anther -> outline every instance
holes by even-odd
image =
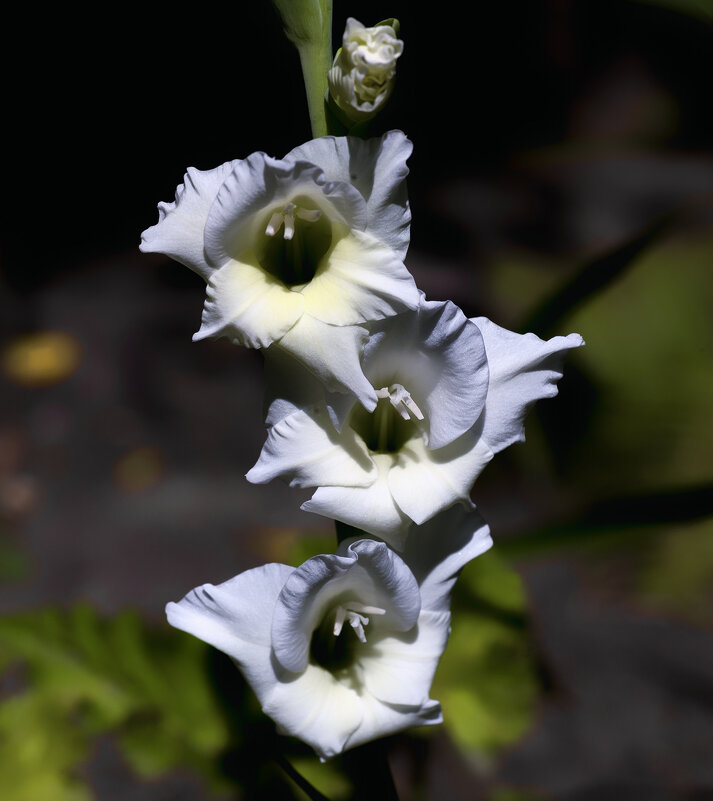
[[[424,416],[418,406],[412,398],[409,392],[401,385],[396,383],[388,387],[384,387],[376,391],[377,398],[388,399],[394,408],[400,415],[403,419],[407,421],[412,419],[412,415],[418,420],[423,420]]]
[[[274,212],[271,216],[265,230],[265,234],[272,237],[277,233],[284,224],[284,238],[289,241],[293,238],[295,230],[295,216],[307,222],[316,222],[321,216],[322,212],[317,209],[304,209],[291,202],[284,206],[282,210]]]
[[[366,605],[353,601],[337,606],[333,631],[334,636],[339,636],[342,630],[344,623],[348,622],[353,629],[358,639],[365,644],[366,636],[364,629],[369,623],[370,619],[367,615],[381,615],[385,614],[385,609]]]

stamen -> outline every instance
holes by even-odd
[[[266,235],[272,236],[279,230],[282,225],[283,221],[283,215],[279,212],[274,212],[271,216],[265,231]]]
[[[409,392],[401,385],[396,383],[388,387],[384,387],[376,391],[377,398],[388,399],[394,408],[400,415],[406,421],[413,419],[412,415],[418,420],[423,420],[424,416],[418,406],[412,398]]]
[[[284,239],[288,240],[292,240],[295,230],[295,226],[294,219],[291,208],[290,211],[284,214]]]
[[[315,222],[320,219],[322,214],[321,210],[317,209],[304,209],[300,207],[296,207],[296,211],[295,213],[297,217],[306,221],[311,222]]]
[[[293,238],[295,231],[295,216],[307,222],[315,222],[320,219],[322,212],[318,209],[304,209],[291,202],[285,205],[281,211],[277,211],[272,214],[265,229],[265,235],[272,237],[277,233],[284,224],[284,239],[289,240]]]
[[[345,621],[349,623],[359,640],[364,643],[366,642],[366,635],[364,629],[369,623],[371,619],[365,615],[381,615],[385,614],[385,609],[377,607],[362,604],[354,601],[350,601],[338,606],[336,610],[333,631],[334,636],[339,636],[342,630]]]
[[[346,610],[343,606],[339,606],[336,611],[335,622],[334,626],[333,631],[334,636],[338,636],[341,632],[345,618],[346,614]]]

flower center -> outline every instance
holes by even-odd
[[[366,605],[353,601],[338,606],[335,615],[335,621],[333,629],[333,634],[336,638],[340,635],[345,621],[353,628],[356,635],[361,642],[366,643],[366,637],[364,628],[369,622],[368,614],[377,615],[384,615],[386,611],[382,608]]]
[[[332,241],[332,229],[328,218],[308,197],[298,197],[277,209],[273,209],[260,225],[257,249],[258,262],[263,269],[290,287],[306,284],[313,278],[321,259],[328,250]]]
[[[269,236],[274,236],[284,224],[284,239],[289,240],[293,238],[295,230],[295,216],[300,219],[310,222],[314,222],[321,218],[322,212],[318,209],[306,209],[299,207],[295,204],[290,202],[281,211],[277,211],[272,214],[264,233]]]
[[[354,650],[357,642],[366,643],[366,628],[370,621],[369,615],[385,615],[385,609],[378,607],[366,605],[356,601],[344,601],[331,610],[325,617],[322,623],[313,633],[310,651],[313,661],[331,671],[342,670],[354,662]],[[346,622],[356,635],[356,639],[347,634],[341,636]]]
[[[360,405],[355,406],[350,418],[349,424],[356,433],[360,435],[369,449],[377,453],[395,453],[408,441],[420,432],[419,422],[424,419],[424,415],[407,390],[401,384],[395,383],[387,387],[383,387],[376,392],[378,400],[376,408],[373,413],[369,413]]]

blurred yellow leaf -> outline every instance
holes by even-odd
[[[128,493],[141,491],[147,489],[156,484],[163,471],[160,455],[155,449],[148,447],[143,447],[131,451],[122,457],[115,466],[114,474],[116,483],[121,490]]]
[[[81,347],[78,341],[68,333],[57,331],[45,331],[18,338],[8,344],[3,351],[0,366],[5,377],[14,383],[22,386],[39,387],[55,384],[65,380],[75,372],[81,362]]]

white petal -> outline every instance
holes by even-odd
[[[266,714],[274,719],[282,733],[300,737],[325,758],[341,752],[362,721],[364,711],[362,702],[354,690],[339,682],[326,670],[311,665],[301,676],[286,673],[273,661],[270,636],[274,606],[282,588],[295,569],[279,564],[267,564],[241,574],[219,586],[205,585],[194,590],[178,603],[168,603],[166,610],[170,625],[188,632],[225,652],[235,660],[257,696]]]
[[[398,548],[411,522],[396,506],[388,486],[387,477],[389,467],[394,460],[388,455],[377,454],[371,457],[379,469],[379,477],[369,486],[360,487],[352,486],[320,486],[309,501],[301,505],[303,510],[335,519],[382,538],[394,547]]]
[[[352,394],[370,411],[376,407],[376,392],[363,373],[360,360],[364,344],[368,337],[368,331],[362,326],[336,326],[325,323],[306,313],[281,339],[275,346],[287,352],[317,377],[327,391]]]
[[[174,203],[159,203],[159,222],[142,233],[141,252],[159,252],[165,254],[195,271],[207,281],[216,266],[207,257],[204,251],[204,230],[209,211],[225,178],[240,161],[235,160],[208,171],[202,171],[189,167],[184,177],[184,183],[178,186]]]
[[[472,320],[480,329],[484,339],[490,371],[490,382],[485,407],[483,438],[495,453],[513,443],[525,440],[524,419],[530,406],[538,399],[553,397],[557,394],[557,382],[562,376],[562,365],[564,357],[570,349],[582,346],[584,342],[579,334],[571,334],[567,337],[557,336],[545,342],[533,333],[522,335],[503,329],[485,318],[481,317]]]
[[[366,690],[380,700],[393,705],[419,707],[427,702],[431,686],[439,660],[445,649],[449,634],[450,614],[446,611],[442,613],[422,612],[415,627],[404,634],[385,637],[368,643],[360,652],[359,661],[360,673]]]
[[[409,172],[406,162],[412,151],[412,144],[400,130],[386,132],[380,139],[374,138],[366,140],[353,137],[322,137],[310,141],[294,149],[285,157],[285,161],[304,160],[320,166],[328,180],[352,183],[366,200],[367,213],[366,230],[391,247],[403,261],[409,244],[409,229],[411,214],[407,197],[406,178]]]
[[[419,525],[458,501],[468,501],[473,482],[493,456],[492,452],[479,436],[479,426],[470,431],[444,448],[429,451],[421,438],[414,438],[401,448],[398,454],[398,460],[391,469],[388,476],[388,483],[394,500],[400,509]]]
[[[203,311],[201,328],[192,338],[198,340],[210,337],[226,336],[248,347],[257,348],[267,347],[280,338],[295,324],[302,314],[304,302],[301,294],[287,289],[285,285],[257,266],[249,263],[230,261],[212,274],[208,283],[206,300]]]
[[[352,325],[367,321],[381,319],[419,305],[419,295],[414,280],[397,254],[382,242],[370,235],[356,230],[344,230],[323,260],[315,276],[302,290],[305,300],[305,311],[313,317],[333,325]]]
[[[336,680],[330,672],[314,665],[309,665],[301,675],[288,674],[279,682],[272,683],[262,702],[263,711],[277,722],[280,733],[298,737],[312,747],[322,759],[327,759],[345,750],[351,738],[362,724],[365,708],[364,702],[354,689]]]
[[[363,718],[360,725],[345,743],[345,749],[350,749],[370,741],[391,735],[414,727],[439,724],[443,722],[440,704],[436,701],[428,699],[420,706],[414,707],[388,704],[366,693],[362,699]]]
[[[245,477],[253,483],[265,483],[277,477],[282,477],[295,487],[327,486],[337,484],[353,487],[366,487],[375,482],[377,477],[377,470],[362,441],[348,428],[341,433],[334,429],[326,409],[322,408],[300,410],[277,422],[267,431],[267,437],[258,461]]]
[[[366,225],[366,206],[362,197],[349,183],[327,182],[320,167],[302,162],[287,162],[271,158],[262,153],[255,153],[236,164],[223,182],[212,206],[205,225],[205,251],[214,264],[221,265],[232,259],[241,259],[245,251],[253,250],[257,236],[264,234],[264,212],[283,206],[298,196],[309,196],[331,220],[361,230]]]
[[[235,659],[261,701],[264,695],[277,680],[271,665],[271,623],[275,604],[282,588],[294,569],[282,564],[271,563],[245,572],[217,586],[206,584],[193,590],[177,603],[169,603],[165,609],[170,624],[212,645]]]
[[[384,615],[378,618],[378,631],[400,632],[412,629],[420,612],[420,595],[415,578],[402,559],[384,544],[371,540],[360,540],[343,549],[342,554],[326,554],[311,558],[294,571],[284,586],[276,603],[272,625],[272,645],[276,660],[289,672],[302,672],[307,666],[312,633],[338,600],[343,603],[351,601],[384,609]],[[377,624],[373,623],[368,629],[368,638]],[[347,631],[339,636],[351,636]]]
[[[429,448],[441,448],[471,428],[481,414],[488,389],[488,367],[484,343],[478,327],[467,319],[460,309],[451,302],[428,302],[422,298],[418,311],[406,312],[370,326],[372,334],[365,348],[362,362],[365,374],[376,389],[398,383],[407,389],[425,415]]]
[[[450,596],[457,577],[466,564],[489,549],[492,545],[489,527],[472,504],[457,503],[420,526],[411,526],[402,556],[419,583],[423,610],[446,613],[450,608]]]

